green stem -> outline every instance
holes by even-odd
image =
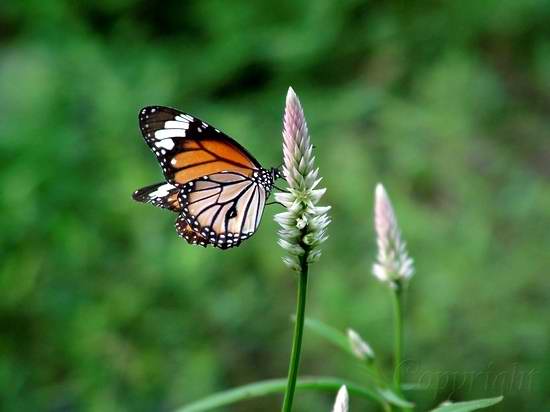
[[[401,386],[402,380],[403,349],[404,345],[403,330],[404,332],[404,316],[403,312],[404,298],[404,288],[402,284],[398,282],[392,292],[393,297],[394,317],[394,357],[395,361],[394,370],[394,391],[404,399]],[[404,411],[409,409],[403,408]]]
[[[394,357],[395,361],[394,370],[394,388],[398,394],[401,394],[401,379],[402,375],[401,370],[403,347],[403,328],[402,293],[402,289],[399,284],[393,291],[394,324]]]
[[[296,318],[295,325],[288,376],[287,387],[285,393],[282,409],[283,412],[290,412],[292,408],[292,404],[295,390],[300,358],[303,332],[305,315],[306,298],[308,274],[307,253],[301,260],[301,270],[299,280],[297,303]]]

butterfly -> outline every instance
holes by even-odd
[[[178,213],[175,226],[177,233],[189,243],[206,247],[210,245],[223,249],[234,248],[253,235],[259,226],[266,202],[274,186],[274,181],[282,175],[278,168],[265,169],[246,149],[227,135],[198,118],[171,108],[160,106],[150,106],[142,109],[139,114],[140,129],[147,144],[156,156],[166,181],[138,189],[133,194],[133,199]]]

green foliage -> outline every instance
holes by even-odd
[[[496,397],[494,398],[482,399],[478,400],[445,404],[433,410],[432,412],[468,412],[486,408],[494,405],[502,401],[503,397]]]
[[[7,412],[32,410],[123,411],[169,410],[220,390],[285,374],[291,331],[288,315],[294,306],[294,283],[280,259],[272,217],[278,206],[269,207],[258,233],[242,247],[228,252],[190,247],[175,236],[171,213],[131,202],[133,189],[161,180],[160,171],[138,133],[137,110],[148,104],[172,105],[203,118],[238,139],[267,167],[281,162],[281,118],[287,86],[295,87],[305,108],[333,221],[321,260],[311,277],[308,314],[343,330],[349,325],[366,334],[382,360],[389,358],[392,335],[385,291],[369,274],[375,252],[372,231],[372,190],[382,180],[390,193],[418,270],[407,301],[409,335],[403,379],[429,387],[409,395],[421,411],[447,400],[459,401],[503,394],[506,399],[493,410],[544,410],[550,402],[550,351],[548,265],[550,214],[550,155],[548,111],[550,99],[550,3],[540,0],[517,1],[393,2],[330,1],[224,2],[219,0],[148,2],[142,0],[0,2],[0,368],[0,409]],[[306,332],[301,373],[344,376],[360,383],[365,372]],[[298,394],[295,411],[328,410],[334,397]],[[280,398],[257,399],[231,410],[277,410]],[[372,407],[354,400],[354,409]]]

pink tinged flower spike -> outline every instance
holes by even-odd
[[[301,104],[293,89],[289,88],[286,100],[283,129],[283,173],[288,184],[288,192],[276,193],[274,198],[288,209],[284,212],[277,214],[274,219],[281,227],[279,234],[279,244],[290,254],[282,260],[294,270],[300,271],[300,260],[305,258],[307,263],[312,263],[318,260],[320,256],[320,245],[327,239],[326,230],[330,220],[327,213],[330,208],[317,205],[327,189],[317,187],[321,180],[319,176],[319,169],[315,167],[315,159],[307,125]]]
[[[388,283],[391,287],[395,287],[400,283],[406,283],[412,276],[414,272],[413,261],[408,255],[405,242],[401,239],[401,234],[391,202],[382,184],[377,184],[375,192],[375,229],[377,237],[377,243],[378,249],[377,260],[373,267],[373,273],[376,278],[383,282]]]
[[[347,389],[347,388],[344,384],[339,390],[337,394],[335,402],[333,407],[332,412],[348,412],[349,408],[349,397]]]

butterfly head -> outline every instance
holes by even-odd
[[[277,179],[281,178],[285,178],[284,177],[281,167],[277,167],[279,168],[271,168],[270,173],[274,183]]]

